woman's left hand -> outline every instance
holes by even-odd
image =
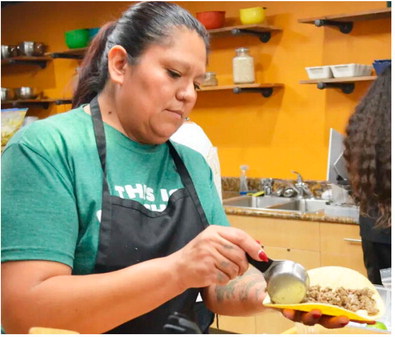
[[[320,309],[314,309],[309,312],[298,311],[290,309],[283,309],[282,312],[283,316],[295,322],[300,322],[306,325],[313,326],[311,325],[319,324],[329,329],[337,328],[341,328],[345,326],[349,323],[349,319],[345,316],[334,316],[322,315]]]

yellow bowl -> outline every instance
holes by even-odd
[[[246,25],[249,24],[257,24],[265,22],[266,14],[265,12],[266,8],[262,7],[251,7],[253,8],[248,8],[240,9],[240,17],[241,23]]]

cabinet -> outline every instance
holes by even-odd
[[[320,223],[320,266],[336,265],[354,269],[366,276],[366,270],[363,261],[363,255],[360,235],[359,234],[359,226],[357,225],[329,223]]]
[[[381,9],[373,10],[346,14],[332,15],[312,18],[299,19],[298,23],[313,24],[318,27],[325,26],[338,27],[341,33],[347,34],[351,32],[353,28],[353,22],[356,21],[375,20],[380,19],[391,19],[391,8],[385,8]],[[367,81],[374,81],[377,76],[360,76],[362,77],[337,78],[314,80],[301,80],[299,84],[316,84],[318,89],[335,88],[340,88],[342,92],[348,94],[353,92],[356,82]]]
[[[271,257],[275,259],[291,259],[301,264],[308,269],[315,268],[320,266],[320,227],[318,222],[284,219],[260,217],[254,217],[233,215],[229,215],[228,218],[233,227],[239,228],[245,231],[264,245],[265,252]]]
[[[358,225],[309,221],[263,217],[227,215],[232,226],[244,230],[262,243],[268,256],[275,259],[289,259],[300,263],[307,269],[330,265],[342,266],[354,269],[366,276],[366,272],[363,262],[363,257]],[[281,312],[269,309],[264,313],[254,316],[246,317],[218,316],[217,326],[222,330],[239,333],[280,333],[294,326],[294,323],[283,317]]]

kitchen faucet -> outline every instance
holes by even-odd
[[[264,190],[264,195],[266,195],[267,196],[272,194],[273,188],[273,179],[271,178],[264,178],[266,179],[261,179],[261,184],[263,192]]]
[[[300,173],[295,171],[293,171],[291,172],[297,175],[297,181],[294,185],[297,192],[297,197],[299,198],[303,198],[307,196],[309,198],[311,198],[315,196],[313,194],[306,183],[304,182],[302,177]]]

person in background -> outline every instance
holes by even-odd
[[[170,139],[176,142],[187,146],[202,154],[206,160],[212,171],[215,185],[219,196],[222,201],[222,189],[221,176],[220,165],[217,148],[213,146],[212,142],[210,140],[202,128],[197,124],[190,120],[186,120],[183,124],[171,137]]]
[[[345,149],[344,156],[346,161],[350,179],[353,197],[360,207],[360,216],[359,221],[365,267],[366,267],[369,280],[374,284],[382,285],[380,273],[381,269],[391,268],[391,65],[380,74],[356,108],[349,120],[344,141]]]
[[[192,317],[194,305],[199,292],[210,311],[226,315],[249,315],[264,311],[262,303],[266,295],[266,282],[262,274],[248,264],[246,254],[259,261],[268,260],[260,244],[244,231],[230,227],[214,184],[209,166],[198,152],[168,140],[189,115],[196,101],[196,90],[203,80],[206,69],[208,46],[208,32],[191,14],[174,3],[158,2],[141,2],[128,8],[119,20],[105,25],[92,42],[83,61],[73,102],[74,109],[36,122],[20,130],[8,143],[2,158],[2,324],[6,333],[26,333],[33,326],[72,330],[81,333],[161,333],[171,314],[180,312]],[[318,323],[333,328],[344,326],[349,320],[345,317],[328,317],[315,310],[306,313],[284,310],[283,314],[290,319],[308,324]]]

